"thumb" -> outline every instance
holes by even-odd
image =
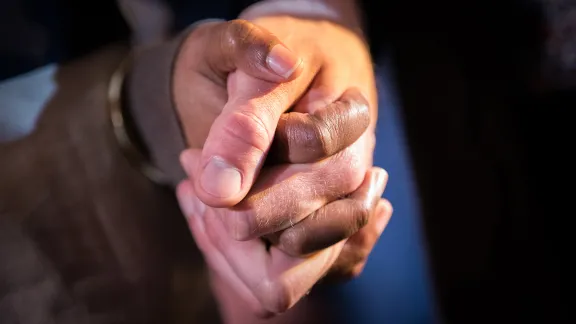
[[[210,27],[203,32],[213,33],[213,39],[218,40],[207,44],[206,52],[211,71],[228,75],[232,72],[227,78],[228,100],[221,113],[213,123],[203,148],[196,175],[193,180],[198,198],[206,204],[213,207],[230,207],[241,201],[251,188],[271,144],[281,114],[288,109],[293,99],[292,90],[288,91],[279,85],[298,76],[302,71],[302,60],[298,58],[266,30],[246,21],[235,20]]]
[[[278,38],[265,29],[245,20],[234,20],[225,22],[209,22],[198,26],[191,36],[190,42],[195,43],[191,46],[198,46],[198,39],[204,49],[203,54],[204,60],[211,72],[216,74],[221,80],[225,80],[228,74],[238,69],[255,78],[276,83],[283,82],[296,78],[301,72],[302,60],[280,42]]]

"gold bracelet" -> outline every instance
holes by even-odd
[[[165,185],[169,185],[168,177],[159,169],[152,164],[135,146],[126,129],[124,115],[124,111],[122,103],[122,91],[126,75],[130,66],[132,65],[133,59],[133,55],[128,55],[120,64],[111,77],[109,84],[107,97],[109,113],[115,137],[120,148],[125,156],[131,164],[150,180],[156,184]]]

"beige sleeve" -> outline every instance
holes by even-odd
[[[173,102],[171,90],[173,65],[181,43],[187,33],[180,36],[170,41],[140,49],[136,51],[132,68],[127,77],[125,88],[125,98],[123,104],[128,105],[124,109],[129,109],[137,131],[147,149],[151,163],[163,172],[170,183],[174,185],[184,178],[185,174],[182,169],[179,162],[179,154],[186,148],[186,143]]]
[[[138,133],[147,148],[152,164],[159,169],[168,178],[168,182],[175,186],[180,181],[185,178],[185,174],[179,162],[179,154],[187,147],[186,142],[174,104],[172,93],[172,73],[175,60],[181,45],[185,38],[200,24],[215,21],[215,19],[205,19],[193,24],[175,38],[169,41],[137,49],[134,54],[135,57],[132,68],[127,78],[125,103],[130,111]]]

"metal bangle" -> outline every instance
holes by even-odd
[[[165,185],[169,185],[168,177],[159,169],[152,164],[135,146],[126,129],[124,115],[124,108],[122,104],[122,91],[126,75],[133,62],[133,55],[128,55],[120,64],[111,77],[108,88],[107,99],[107,104],[110,118],[116,140],[120,148],[125,156],[131,164],[150,180],[156,184]]]

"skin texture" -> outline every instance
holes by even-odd
[[[370,208],[368,218],[374,226],[362,228],[367,230],[361,237],[365,241],[355,243],[353,238],[350,245],[345,239],[336,244],[303,257],[294,257],[274,246],[269,247],[261,240],[236,241],[228,235],[218,208],[208,207],[192,197],[195,197],[194,189],[189,181],[183,182],[178,189],[178,195],[181,206],[188,219],[194,237],[208,264],[226,284],[242,297],[256,314],[263,316],[284,312],[293,306],[302,296],[308,292],[317,281],[326,275],[335,264],[339,267],[353,267],[340,270],[359,272],[365,261],[365,253],[372,248],[376,238],[381,234],[391,214],[389,204],[379,198],[384,189],[385,174],[381,169],[375,168],[368,174],[365,182],[358,192],[351,198],[360,205],[374,204],[374,201],[378,202],[377,208],[363,207],[360,211]],[[306,219],[321,226],[326,218],[313,218]],[[294,244],[301,236],[301,231],[297,228],[294,232]],[[318,227],[309,226],[311,237]],[[366,190],[371,197],[361,201]],[[345,245],[350,252],[340,255]],[[337,259],[342,259],[346,264],[338,263]],[[363,249],[358,249],[359,243]]]
[[[178,186],[178,196],[181,207],[188,219],[193,235],[209,266],[223,284],[238,293],[256,315],[267,316],[287,311],[316,283],[327,274],[342,278],[359,275],[367,256],[384,228],[392,212],[390,204],[381,198],[387,179],[386,171],[372,167],[376,113],[376,94],[370,58],[366,46],[358,35],[334,23],[288,17],[268,17],[255,20],[205,24],[192,33],[184,43],[176,62],[174,77],[174,97],[188,141],[193,148],[182,153],[181,162],[190,179]],[[240,174],[241,184],[237,193],[224,197],[210,194],[202,183],[208,164],[214,161],[229,166]],[[276,44],[284,44],[294,56],[286,60],[296,62],[294,72],[286,79],[272,72],[268,59]],[[313,36],[319,34],[326,35],[319,39]]]

